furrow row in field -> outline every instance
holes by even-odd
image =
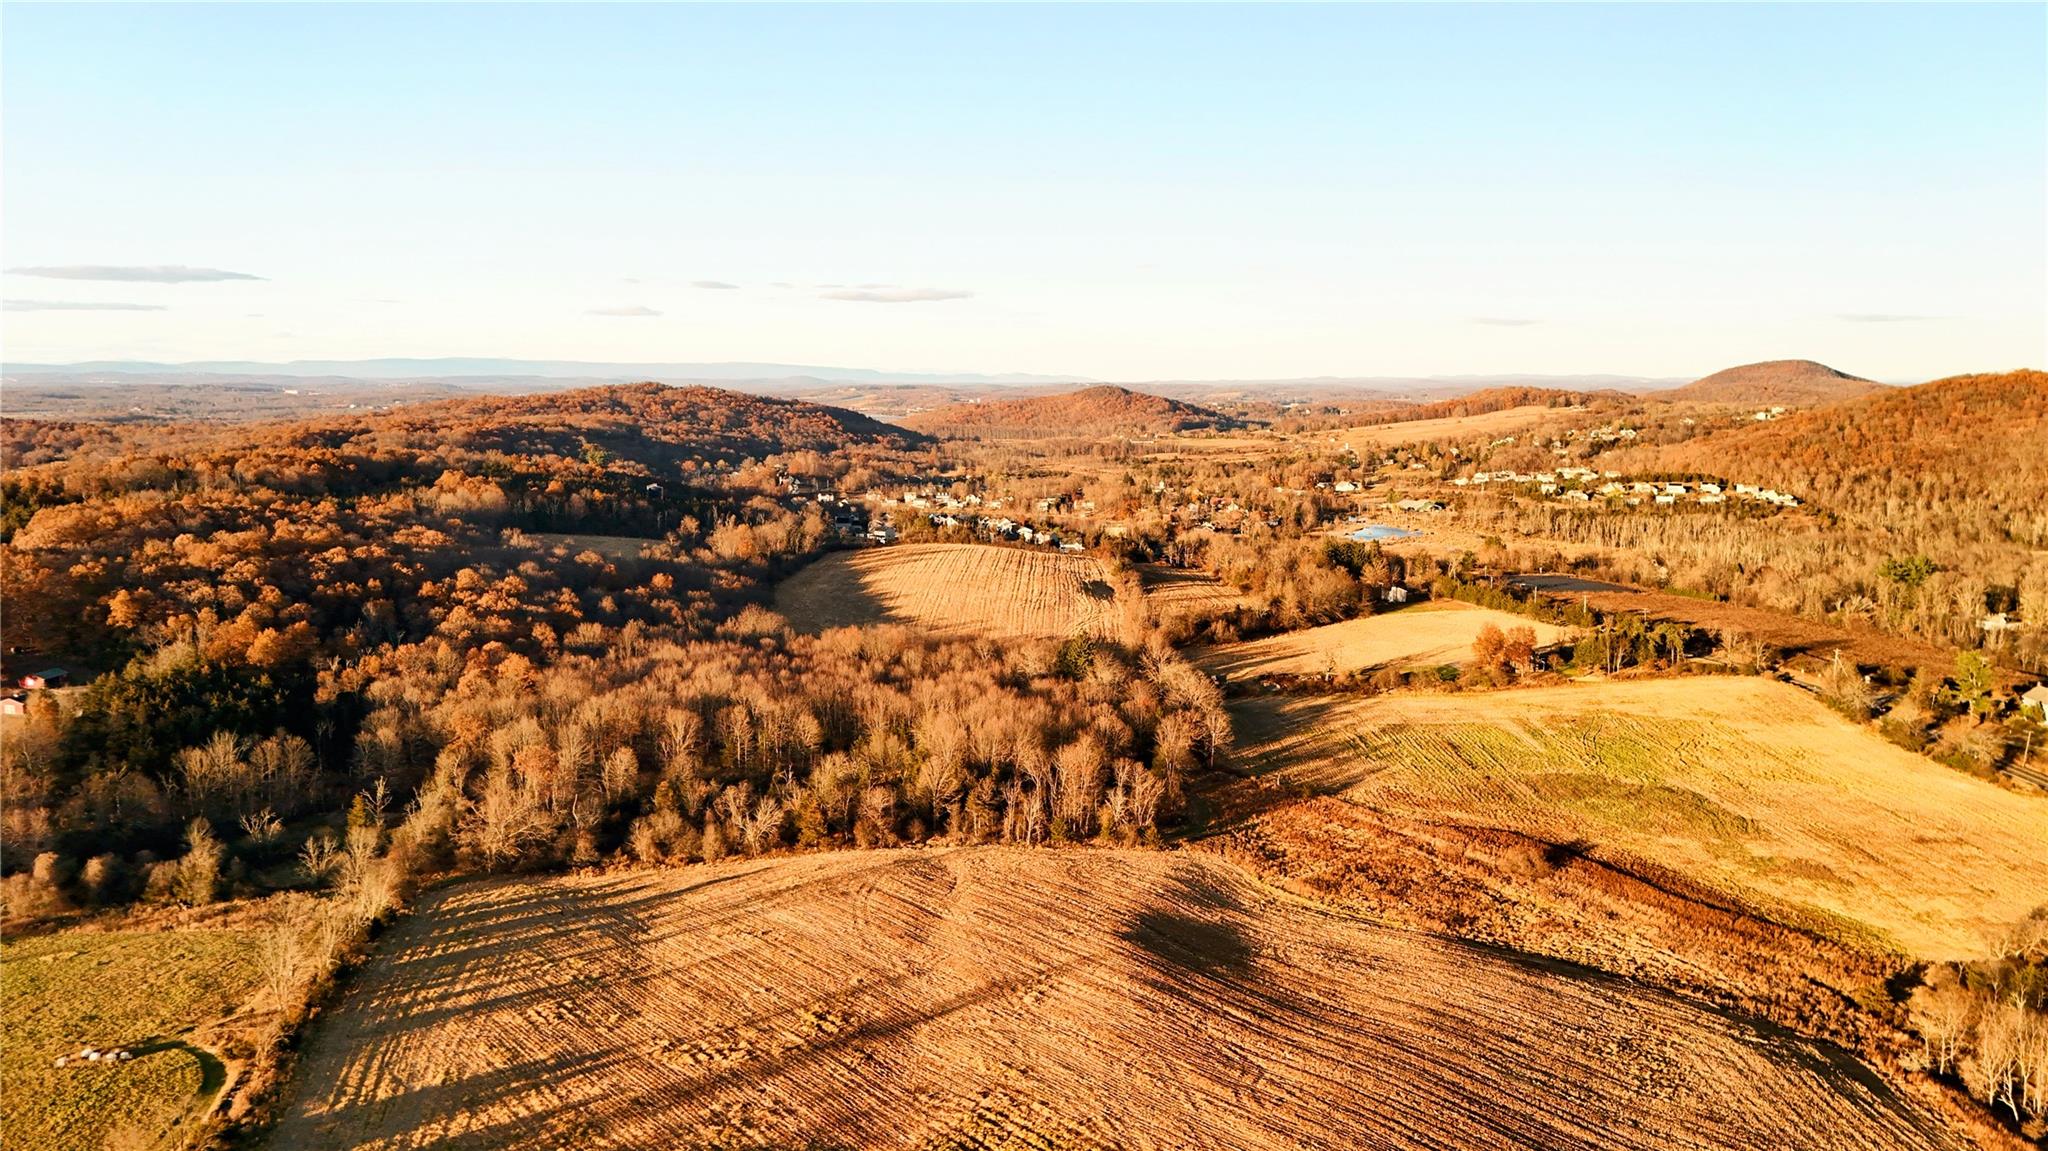
[[[1642,1148],[1732,1146],[1839,1148],[1942,1146],[1914,1113],[1830,1057],[1671,997],[1614,981],[1524,964],[1441,940],[1360,925],[1282,901],[1225,863],[1179,853],[984,849],[807,856],[651,873],[473,884],[448,891],[393,933],[350,997],[317,1031],[276,1146],[307,1147],[736,1145],[1166,1147]]]

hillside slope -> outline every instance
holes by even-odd
[[[903,425],[918,431],[941,435],[1021,438],[1056,435],[1158,434],[1234,426],[1234,421],[1218,412],[1185,402],[1105,384],[1063,394],[952,405],[903,420]]]
[[[1780,360],[1730,367],[1662,395],[1673,400],[1714,403],[1798,406],[1809,406],[1856,398],[1884,389],[1881,385],[1808,360]]]
[[[11,468],[87,455],[107,457],[131,453],[234,451],[284,457],[364,450],[380,455],[399,448],[437,454],[498,453],[520,456],[580,458],[589,447],[652,466],[694,456],[727,459],[806,450],[833,451],[856,445],[901,447],[922,439],[914,433],[847,409],[718,388],[641,383],[522,395],[480,395],[308,418],[230,423],[209,421],[115,423],[91,421],[0,420],[0,462]]]
[[[1898,530],[1900,509],[1938,511],[1951,529],[1976,539],[2009,540],[2031,547],[2048,546],[2048,511],[2039,498],[2048,488],[2048,372],[2030,371],[1952,377],[1906,389],[1886,389],[1857,400],[1793,414],[1779,420],[1742,425],[1652,452],[1645,460],[1654,468],[1722,474],[1734,479],[1777,485],[1876,527]]]
[[[1827,1151],[1960,1147],[1849,1057],[1657,991],[1416,933],[1377,927],[1277,896],[1234,866],[1182,852],[983,849],[812,854],[691,867],[441,886],[388,934],[342,1001],[316,1023],[271,1145],[314,1150],[376,1146],[1205,1149],[1510,1148],[1587,1151],[1679,1146]]]

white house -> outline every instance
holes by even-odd
[[[2048,723],[2048,682],[2036,684],[2020,696],[2021,709]]]

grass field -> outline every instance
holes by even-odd
[[[872,548],[826,555],[786,580],[777,589],[774,608],[802,632],[876,623],[901,623],[949,636],[1064,639],[1079,634],[1118,639],[1124,623],[1107,570],[1093,557],[1083,554],[977,544],[920,544]]]
[[[1203,669],[1235,679],[1268,675],[1310,675],[1350,672],[1382,666],[1412,667],[1469,661],[1472,644],[1480,629],[1490,624],[1503,630],[1524,625],[1536,631],[1539,648],[1560,641],[1569,630],[1518,615],[1447,600],[1414,605],[1389,612],[1252,640],[1202,649],[1193,656]]]
[[[1693,678],[1477,694],[1262,700],[1240,708],[1240,739],[1257,766],[1296,783],[1403,817],[1507,828],[1557,843],[1582,841],[1607,856],[1652,861],[1800,924],[1929,959],[1986,955],[1991,938],[2048,899],[2048,801],[2022,796],[1934,764],[1839,718],[1794,688],[1761,679]]]
[[[133,1133],[141,1146],[153,1146],[223,1085],[225,1069],[214,1056],[194,1043],[195,1031],[232,1015],[257,984],[253,935],[243,931],[195,929],[120,933],[66,932],[21,940],[0,947],[0,1023],[6,1037],[0,1059],[5,1085],[0,1094],[0,1142],[11,1151],[76,1151],[100,1147],[116,1132]],[[116,1064],[83,1063],[56,1069],[52,1061],[86,1047],[133,1049],[135,1060]]]
[[[476,882],[443,889],[392,930],[344,1000],[315,1025],[273,1146],[301,1151],[365,1147],[1158,1148],[1953,1148],[1929,1119],[1837,1053],[1630,983],[1329,914],[1269,892],[1231,864],[1189,853],[967,848],[815,854],[659,871]]]

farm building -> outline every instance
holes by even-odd
[[[69,674],[66,669],[53,667],[22,677],[21,686],[32,691],[65,686],[69,680]]]
[[[0,696],[0,715],[25,715],[27,711],[27,701],[25,693],[15,692]]]

